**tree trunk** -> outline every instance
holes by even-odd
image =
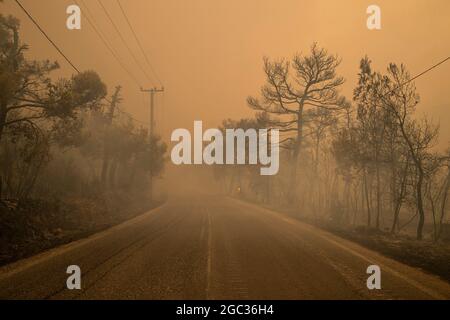
[[[367,174],[365,168],[364,171],[364,185],[365,197],[367,209],[367,225],[370,229],[371,225],[371,210],[370,206],[369,193],[367,181]]]
[[[438,240],[440,238],[442,231],[442,226],[444,218],[446,207],[448,197],[448,193],[450,188],[450,166],[449,169],[446,180],[445,185],[443,192],[443,198],[441,204],[440,213],[439,226],[439,230],[437,236]]]
[[[0,144],[1,142],[3,133],[5,125],[6,119],[6,105],[2,104],[0,107]],[[1,172],[0,173],[0,200],[2,199],[3,193],[2,195],[3,187],[3,178]]]
[[[289,189],[289,200],[292,204],[296,200],[297,172],[300,152],[302,143],[303,135],[303,107],[302,103],[298,110],[297,119],[297,137],[293,157],[293,162],[290,180]]]
[[[381,205],[381,197],[380,174],[380,170],[378,162],[378,158],[376,161],[376,170],[377,190],[377,210],[376,225],[376,229],[378,230],[380,229],[380,225]]]
[[[423,205],[422,188],[423,183],[424,175],[423,167],[421,162],[420,157],[416,152],[404,127],[404,122],[401,122],[400,128],[403,137],[406,142],[415,166],[418,172],[418,179],[416,185],[417,208],[419,216],[419,220],[417,228],[417,240],[423,240],[423,229],[425,221],[425,213]]]
[[[419,220],[417,228],[417,240],[422,240],[423,238],[423,229],[425,221],[425,213],[423,205],[422,188],[424,176],[423,168],[419,167],[419,174],[417,183],[416,187],[417,205],[418,212],[419,216]]]
[[[113,122],[114,114],[116,107],[119,102],[119,96],[121,88],[119,85],[115,89],[115,93],[113,94],[108,115],[107,116],[106,122],[104,126],[104,130],[103,155],[103,160],[101,176],[101,182],[104,187],[108,186],[107,185],[107,176],[109,167],[110,159],[110,153],[108,147],[108,131],[111,126]]]
[[[406,192],[407,178],[408,170],[409,166],[408,162],[407,162],[404,167],[402,173],[402,177],[400,183],[400,190],[398,193],[395,183],[395,176],[393,179],[393,183],[392,183],[394,191],[394,216],[394,220],[391,229],[391,233],[395,233],[395,229],[399,227],[399,216],[403,201]],[[395,170],[394,173],[392,174],[396,174]]]

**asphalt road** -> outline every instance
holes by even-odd
[[[125,223],[85,239],[60,247],[0,269],[0,298],[5,299],[450,299],[450,285],[434,276],[392,260],[372,251],[276,212],[236,200],[217,196],[186,197],[173,198],[162,206]],[[82,272],[82,290],[68,290],[66,286],[66,267],[73,264],[79,265]],[[366,286],[366,268],[373,263],[381,267],[381,290],[368,290]]]

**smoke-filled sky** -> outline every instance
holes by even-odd
[[[207,126],[216,126],[225,118],[249,117],[253,113],[246,105],[246,96],[259,94],[260,86],[265,82],[262,67],[262,57],[290,57],[297,52],[307,52],[312,43],[316,42],[342,58],[342,63],[338,70],[347,80],[343,88],[344,94],[350,98],[355,83],[360,59],[366,54],[370,57],[376,70],[384,70],[388,62],[404,62],[413,76],[450,55],[450,0],[341,0],[319,0],[120,0],[146,51],[154,69],[166,88],[166,94],[157,98],[157,126],[167,141],[173,128],[186,127],[191,128],[194,120],[203,120]],[[132,114],[135,118],[147,121],[149,116],[148,97],[139,92],[139,88],[122,69],[97,36],[82,14],[82,29],[70,31],[66,28],[66,8],[75,0],[20,0],[53,39],[81,70],[95,69],[108,85],[110,91],[119,83],[125,88],[122,109]],[[450,140],[450,75],[450,61],[415,81],[421,97],[420,109],[441,124],[441,146],[446,146]],[[5,0],[0,9],[3,14],[12,14],[21,19],[23,40],[31,46],[30,55],[34,58],[58,59],[62,67],[59,75],[69,76],[72,71],[69,66],[24,15],[13,0]],[[110,23],[97,0],[84,0],[95,17],[96,23],[115,47],[123,61],[144,87],[158,85],[157,81],[149,83],[136,65]],[[150,73],[115,0],[102,0],[133,52]],[[370,32],[366,27],[366,9],[371,3],[381,6],[382,30]]]

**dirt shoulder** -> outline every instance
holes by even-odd
[[[343,238],[350,240],[408,265],[422,269],[438,276],[450,283],[450,244],[440,242],[436,243],[430,240],[425,240],[419,241],[404,235],[393,235],[389,233],[371,230],[359,229],[354,228],[350,230],[331,227],[323,223],[319,223],[314,225],[316,225]]]
[[[440,242],[436,243],[430,240],[425,240],[419,241],[414,238],[404,234],[394,234],[377,230],[360,227],[342,227],[336,226],[330,221],[313,218],[299,214],[296,210],[288,208],[282,208],[274,206],[263,205],[265,208],[284,213],[295,219],[315,226],[339,236],[343,238],[359,244],[367,248],[378,252],[410,266],[419,268],[423,270],[436,275],[450,283],[450,243],[444,242]],[[239,198],[241,200],[247,201],[254,204],[262,205],[251,200]]]
[[[7,201],[0,203],[0,266],[37,254],[48,249],[86,237],[132,218],[162,204],[163,200],[151,202],[146,194],[129,194],[122,192],[109,192],[90,198],[82,198],[46,200],[32,199],[18,203]]]

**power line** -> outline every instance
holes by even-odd
[[[141,85],[137,79],[132,73],[119,58],[117,53],[114,52],[114,50],[111,45],[107,42],[106,38],[99,29],[95,24],[90,17],[92,17],[93,16],[86,3],[82,0],[80,0],[87,12],[86,17],[86,19],[102,42],[116,60],[122,68],[135,83],[139,88]],[[77,1],[77,0],[74,1],[79,5]]]
[[[163,86],[162,82],[158,76],[149,60],[148,56],[143,48],[143,47],[126,13],[120,2],[120,0],[116,0],[127,23],[134,36],[135,39],[150,69],[158,82],[160,86]]]
[[[45,32],[40,26],[39,24],[25,8],[20,2],[19,0],[15,0],[15,1],[19,6],[26,14],[28,17],[35,25],[46,38],[54,47],[65,59],[75,71],[79,74],[81,73],[77,67],[75,65],[63,52]],[[138,120],[134,118],[129,114],[123,111],[121,111],[121,113],[126,114],[133,120],[148,125],[148,123]],[[105,97],[104,99],[108,102],[111,103],[109,99]]]
[[[19,0],[15,0],[15,1],[19,7],[23,10],[28,17],[34,24],[39,30],[53,46],[59,53],[71,66],[77,73],[80,73],[79,69],[74,65],[71,61],[62,51],[51,39],[47,34],[41,27],[37,22],[31,15],[24,7],[20,2]]]
[[[124,64],[118,56],[118,54],[114,52],[114,50],[111,45],[110,45],[101,31],[90,18],[93,16],[89,8],[86,3],[82,0],[80,0],[87,12],[86,19],[102,42],[119,64],[122,68],[140,88],[140,83],[132,73]],[[148,123],[137,119],[132,116],[128,113],[119,109],[117,109],[120,113],[124,114],[132,120],[138,123],[148,125]],[[111,104],[111,101],[107,98],[104,99]],[[80,6],[76,0],[74,1]]]
[[[408,80],[402,83],[393,89],[382,95],[381,98],[384,98],[385,96],[390,94],[407,84],[420,77],[432,70],[436,68],[450,59],[450,56],[441,61],[425,70],[419,74]]]
[[[101,0],[97,0],[97,1],[105,13],[107,17],[113,26],[115,30],[124,44],[126,48],[134,60],[141,71],[145,76],[150,83],[154,82],[150,79],[150,77],[146,71],[142,68],[140,63],[128,45],[122,34],[112,18],[106,8],[103,4]]]

